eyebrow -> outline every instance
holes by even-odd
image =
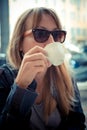
[[[48,28],[41,26],[37,26],[36,28],[48,30],[48,29]],[[54,28],[53,30],[49,30],[50,31],[58,30],[58,28]]]

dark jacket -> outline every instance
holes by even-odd
[[[2,129],[2,130],[6,128],[6,129],[8,128],[9,130],[12,129],[18,129],[18,128],[27,130],[31,130],[29,123],[29,121],[31,114],[31,108],[34,103],[35,100],[37,96],[37,94],[35,91],[36,87],[36,83],[34,80],[27,89],[18,88],[20,87],[14,82],[14,80],[17,74],[17,70],[12,69],[12,68],[7,65],[2,65],[4,66],[0,67],[0,130]],[[62,118],[61,122],[58,128],[58,130],[85,130],[85,118],[81,105],[80,99],[80,95],[76,84],[73,81],[74,87],[76,98],[78,101],[74,108],[73,107],[74,111],[70,111],[68,116]],[[46,128],[46,130],[51,130],[51,128]],[[35,128],[34,130],[36,130]],[[52,130],[54,130],[53,128]]]

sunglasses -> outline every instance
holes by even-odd
[[[65,41],[66,35],[66,31],[62,30],[57,30],[51,31],[43,29],[39,29],[35,28],[36,29],[32,29],[32,31],[34,38],[37,42],[42,43],[46,42],[48,39],[51,33],[51,35],[52,35],[55,42],[58,42],[63,43]],[[24,34],[24,36],[30,35],[29,34],[31,31],[30,29],[28,32],[27,30]]]

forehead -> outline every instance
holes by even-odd
[[[25,27],[27,29],[31,29],[33,26],[33,22],[34,24],[33,19],[33,15],[29,15],[26,20]]]
[[[54,28],[58,28],[57,27],[56,23],[52,16],[47,14],[43,14],[40,22],[38,25],[38,26],[43,27],[51,29],[50,30]]]
[[[35,14],[31,13],[31,15],[29,15],[26,21],[26,29],[30,29],[34,27],[35,27],[42,25],[46,25],[44,24],[48,25],[46,24],[50,25],[55,24],[53,25],[57,26],[56,23],[56,22],[53,17],[53,16],[45,12],[41,12],[43,13]]]

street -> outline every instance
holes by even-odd
[[[87,130],[87,82],[81,82],[83,83],[79,82],[81,83],[77,83],[78,87],[79,87],[80,93],[82,104],[83,109],[85,114],[86,120],[86,129],[84,130]]]

